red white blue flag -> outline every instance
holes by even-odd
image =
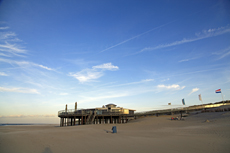
[[[215,90],[215,93],[221,93],[221,89],[217,89],[219,90]]]

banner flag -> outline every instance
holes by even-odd
[[[219,90],[215,90],[215,93],[221,93],[221,89],[217,89]]]
[[[182,99],[182,104],[185,105],[185,101],[186,100]]]
[[[223,95],[221,91],[221,89],[217,89],[216,91],[215,89],[215,93],[221,93],[222,98],[223,102],[223,106],[224,104],[224,100]]]
[[[198,95],[200,101],[202,101],[201,94]]]

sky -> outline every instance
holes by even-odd
[[[113,103],[121,107],[144,111],[182,107],[182,101],[184,97],[186,106],[199,105],[203,103],[197,98],[200,93],[204,104],[222,101],[222,95],[214,92],[221,88],[224,100],[230,100],[230,0],[196,0],[192,1],[166,0],[152,1],[124,0],[72,1],[55,0],[51,1],[42,0],[38,1],[22,0],[1,0],[0,5],[0,123],[60,123],[57,114],[59,110],[64,110],[67,103],[69,109],[74,109],[74,103],[78,101],[78,108],[89,108],[100,107],[109,103]]]

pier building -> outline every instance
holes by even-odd
[[[111,124],[122,123],[126,123],[130,120],[134,118],[134,111],[136,111],[137,110],[122,108],[124,107],[117,107],[117,105],[113,104],[108,104],[104,106],[104,105],[101,107],[85,109],[77,109],[77,101],[75,104],[75,109],[67,109],[67,104],[65,110],[62,110],[58,112],[58,117],[60,117],[60,126],[72,126],[76,125],[95,124]]]

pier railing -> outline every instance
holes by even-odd
[[[228,100],[223,104],[222,102],[211,104],[213,103],[201,105],[197,105],[186,107],[180,107],[168,109],[160,110],[144,111],[140,112],[136,112],[135,115],[138,116],[148,115],[159,114],[164,114],[177,113],[182,111],[183,112],[190,112],[198,110],[208,109],[215,108],[225,105],[230,105],[229,101]]]
[[[58,116],[67,115],[89,115],[93,113],[96,113],[98,115],[119,115],[123,114],[124,116],[124,113],[122,112],[111,112],[96,110],[91,110],[83,109],[77,110],[73,109],[69,109],[66,111],[67,110],[62,110],[58,112]]]
[[[69,110],[64,110],[58,111],[58,115],[69,115],[78,114],[81,115],[79,114],[85,115],[89,115],[90,113],[90,111],[82,110],[84,109],[79,110],[71,109],[67,109]]]

